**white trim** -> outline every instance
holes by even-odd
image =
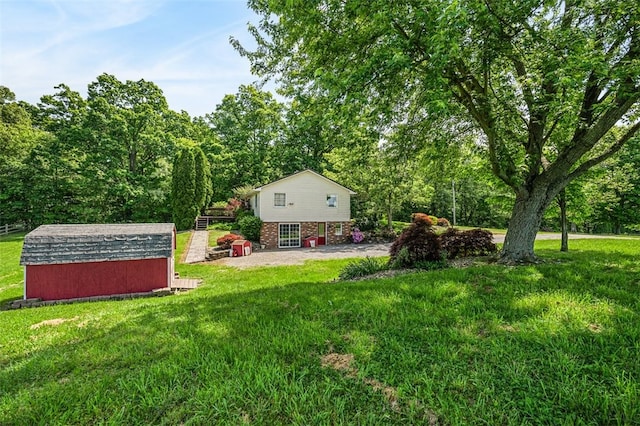
[[[273,207],[276,208],[283,208],[287,206],[287,196],[285,192],[274,192],[273,195],[274,195],[273,202]],[[278,204],[276,204],[276,200],[278,195],[284,195],[283,205]]]
[[[171,287],[174,279],[174,266],[173,268],[174,262],[174,256],[172,253],[172,257],[167,258],[167,275],[168,273],[167,280],[167,287]]]
[[[27,269],[28,265],[24,265],[24,269],[23,274],[24,278],[23,291],[23,300],[26,300],[27,298]]]
[[[328,208],[338,208],[338,194],[336,193],[330,193],[326,195],[326,203]],[[333,199],[333,203],[331,203],[332,198]]]
[[[334,225],[334,236],[342,236],[343,234],[343,226],[342,222],[335,222]],[[338,232],[338,226],[340,230],[339,234]]]

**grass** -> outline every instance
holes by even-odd
[[[540,265],[510,268],[487,266],[416,273],[390,278],[352,282],[333,281],[349,260],[311,261],[302,266],[267,267],[242,270],[206,265],[177,265],[181,276],[204,278],[203,286],[193,291],[163,298],[77,304],[0,312],[4,332],[0,336],[0,424],[519,424],[634,424],[640,419],[640,277],[639,248],[636,240],[575,240],[569,253],[557,252],[558,241],[539,241],[536,252],[548,261]],[[1,264],[0,301],[12,298],[20,288],[19,238],[0,239]],[[179,252],[183,250],[189,234],[178,235]]]

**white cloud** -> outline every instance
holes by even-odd
[[[250,73],[248,61],[235,52],[228,41],[230,35],[247,39],[246,23],[253,16],[240,1],[221,2],[120,0],[116,1],[64,0],[51,1],[33,0],[3,1],[0,39],[2,55],[0,66],[0,83],[15,91],[18,98],[35,104],[42,95],[52,93],[56,84],[64,83],[85,96],[87,85],[103,72],[111,73],[121,80],[137,80],[142,78],[155,83],[163,90],[172,109],[188,111],[192,115],[202,115],[213,110],[225,94],[234,93],[240,84],[248,84],[256,79]]]

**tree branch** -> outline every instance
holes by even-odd
[[[638,121],[629,129],[622,138],[621,138],[604,153],[588,160],[582,164],[567,176],[568,181],[573,180],[586,172],[592,167],[606,160],[616,153],[632,138],[636,135],[640,129],[640,121]]]

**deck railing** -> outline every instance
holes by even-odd
[[[25,228],[24,224],[6,224],[4,225],[0,225],[0,235],[6,235],[12,233],[21,231],[25,229]]]

